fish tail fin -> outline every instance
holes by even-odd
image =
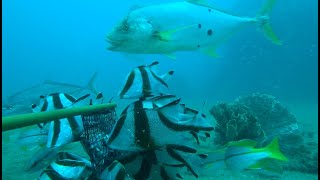
[[[258,14],[255,19],[259,24],[260,28],[263,32],[266,37],[275,44],[278,45],[282,45],[282,43],[278,37],[277,37],[272,28],[269,19],[269,15],[268,15],[271,11],[276,1],[277,0],[267,0],[267,1],[264,6],[263,6]]]
[[[95,94],[99,94],[100,93],[95,87],[94,83],[96,79],[98,73],[96,72],[95,72],[90,79],[86,86],[88,89],[92,90]]]
[[[265,148],[269,153],[270,151],[270,156],[268,157],[282,161],[288,161],[287,157],[285,156],[284,155],[280,150],[279,144],[279,140],[278,137],[275,137],[271,142],[270,144],[265,147]]]

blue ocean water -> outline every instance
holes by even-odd
[[[268,41],[256,27],[241,30],[218,48],[218,53],[222,57],[214,59],[198,52],[180,52],[176,53],[178,59],[174,60],[162,55],[130,55],[106,50],[107,44],[105,37],[112,29],[126,14],[132,6],[156,3],[172,2],[174,1],[133,1],[129,0],[107,1],[95,1],[57,0],[42,1],[38,0],[28,1],[13,1],[5,0],[1,2],[3,6],[2,59],[2,97],[6,97],[16,92],[47,80],[52,80],[80,85],[85,85],[95,71],[99,73],[95,86],[109,97],[117,94],[124,82],[125,78],[132,68],[144,64],[148,64],[156,60],[160,62],[159,71],[163,72],[168,69],[174,70],[175,74],[169,83],[171,92],[182,97],[187,101],[199,105],[208,99],[208,108],[218,101],[231,101],[239,96],[259,92],[267,93],[276,97],[281,101],[291,103],[311,104],[317,107],[318,101],[318,8],[318,1],[314,0],[304,1],[278,1],[270,15],[272,26],[275,32],[283,42],[283,46],[277,46]],[[215,3],[234,14],[252,17],[257,13],[265,1],[261,0],[254,1],[248,0],[237,1],[230,0]]]
[[[107,44],[105,37],[112,29],[126,14],[131,6],[149,4],[151,1],[97,1],[93,2],[83,1],[36,1],[3,1],[3,32],[2,37],[3,63],[3,97],[42,81],[48,79],[76,84],[85,84],[93,72],[98,71],[97,87],[110,94],[116,93],[120,88],[128,72],[135,66],[148,63],[157,60],[161,62],[161,68],[175,70],[176,74],[170,83],[171,88],[182,96],[196,98],[201,102],[206,99],[231,99],[243,94],[259,91],[270,93],[281,99],[293,101],[310,101],[317,102],[318,43],[317,24],[317,1],[313,0],[304,2],[294,0],[289,2],[278,1],[271,14],[271,22],[275,32],[283,42],[283,46],[276,46],[264,38],[263,34],[254,27],[242,30],[225,43],[217,50],[221,58],[213,59],[198,52],[186,52],[177,53],[177,60],[173,60],[161,55],[153,55],[132,57],[106,50]],[[248,0],[239,2],[232,0],[217,4],[230,12],[244,16],[254,16],[263,4],[263,0],[253,2]],[[157,3],[164,1],[153,1]]]

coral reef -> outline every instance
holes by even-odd
[[[317,143],[308,143],[304,142],[303,134],[294,115],[274,97],[267,94],[254,93],[254,94],[247,96],[239,97],[232,103],[221,103],[213,106],[210,112],[213,115],[217,122],[215,129],[215,143],[222,145],[230,141],[245,139],[252,139],[260,141],[259,146],[267,145],[275,137],[279,137],[281,151],[290,159],[289,163],[284,166],[284,169],[309,173],[317,173],[318,169],[318,158]]]
[[[216,136],[214,140],[216,144],[222,145],[230,141],[235,141],[243,139],[253,139],[257,140],[264,137],[264,132],[261,127],[260,123],[256,120],[258,119],[250,113],[248,108],[243,105],[234,103],[232,104],[220,103],[222,104],[215,105],[209,112],[214,116],[217,121],[217,124],[215,128]]]

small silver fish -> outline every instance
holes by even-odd
[[[282,162],[286,162],[289,160],[282,153],[279,148],[279,141],[277,137],[275,137],[270,144],[265,147],[259,148],[255,148],[257,142],[253,140],[248,140],[246,139],[235,142],[231,142],[227,144],[225,148],[210,152],[210,150],[204,150],[204,152],[207,151],[208,158],[203,161],[204,169],[208,168],[213,169],[228,169],[235,172],[238,172],[246,170],[258,170],[262,169],[267,170],[272,170],[268,159],[276,160]]]

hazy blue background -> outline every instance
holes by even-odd
[[[156,59],[160,62],[159,71],[175,70],[175,75],[169,83],[172,92],[188,101],[200,104],[207,98],[210,106],[218,101],[230,101],[240,95],[246,95],[256,92],[264,92],[274,95],[282,101],[317,103],[318,79],[317,75],[318,69],[318,58],[317,10],[318,4],[317,0],[300,1],[296,0],[284,1],[279,0],[273,10],[271,17],[271,22],[275,32],[283,42],[283,46],[277,46],[268,41],[254,26],[240,32],[219,48],[218,52],[222,57],[218,59],[213,59],[199,52],[177,53],[177,60],[173,60],[161,55],[133,56],[128,56],[121,53],[106,51],[107,44],[105,38],[108,33],[126,14],[131,6],[138,4],[143,5],[155,2],[171,2],[169,1],[136,1],[128,0],[106,1],[50,0],[45,1],[35,0],[24,1],[12,0],[2,0],[3,47],[2,80],[3,90],[1,94],[5,97],[18,91],[39,83],[47,79],[81,85],[85,85],[95,71],[99,72],[96,86],[110,96],[114,96],[120,89],[126,76],[133,67],[144,64],[148,64]],[[231,0],[229,1],[221,1],[220,6],[229,11],[244,16],[254,16],[266,0]]]

